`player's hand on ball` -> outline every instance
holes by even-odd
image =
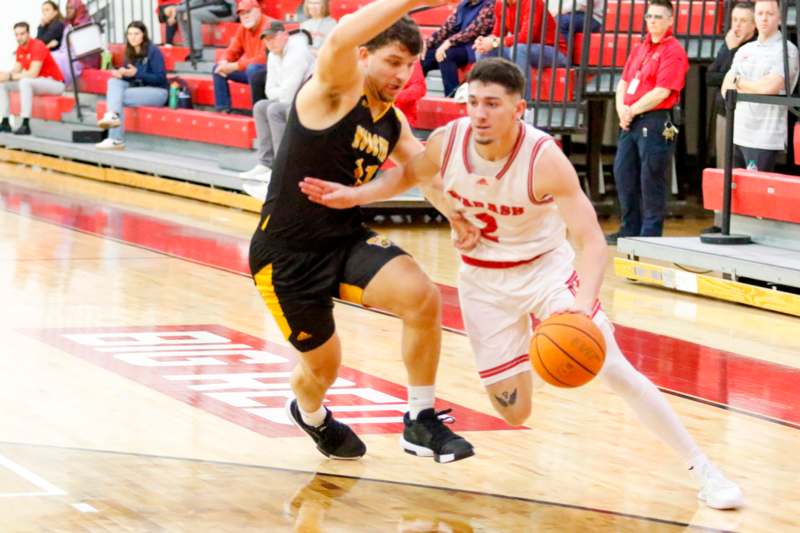
[[[307,177],[299,183],[300,190],[313,202],[335,209],[345,209],[353,207],[357,205],[357,197],[355,188],[341,184],[318,179],[311,177]]]
[[[476,247],[480,239],[480,229],[472,225],[465,219],[461,213],[456,213],[450,218],[450,223],[455,233],[454,242],[456,249],[462,252],[468,252]]]

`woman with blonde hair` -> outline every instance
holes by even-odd
[[[308,32],[312,38],[312,52],[316,55],[327,37],[337,24],[337,21],[330,16],[328,0],[305,0],[303,10],[306,19],[300,25],[300,29]]]

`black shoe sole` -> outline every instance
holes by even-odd
[[[350,457],[343,457],[334,455],[327,452],[318,446],[316,446],[317,450],[326,457],[328,458],[337,460],[354,461],[358,460],[362,458],[364,454],[358,456]],[[287,400],[285,406],[285,410],[287,417],[291,420],[294,425],[300,429],[305,433],[311,437],[308,433],[298,422],[293,415],[291,411],[291,404],[293,400],[292,398]]]
[[[475,455],[474,449],[472,448],[453,454],[443,454],[441,455],[428,448],[408,442],[404,437],[401,437],[401,446],[404,452],[413,455],[420,457],[433,457],[434,461],[438,463],[444,464],[453,462],[468,458]]]

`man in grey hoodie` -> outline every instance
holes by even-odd
[[[246,183],[246,191],[263,200],[271,173],[272,164],[285,130],[292,101],[303,82],[314,73],[315,57],[311,49],[311,37],[306,31],[288,32],[281,21],[273,21],[261,35],[263,41],[268,52],[266,85],[265,89],[266,99],[256,103],[253,110],[257,133],[258,153],[259,162],[253,169],[240,175],[244,180],[251,180],[257,183]]]

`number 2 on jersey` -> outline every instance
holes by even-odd
[[[486,225],[480,230],[482,237],[495,242],[499,242],[499,238],[495,235],[492,234],[498,230],[498,225],[496,219],[491,215],[487,213],[479,213],[474,216]]]

